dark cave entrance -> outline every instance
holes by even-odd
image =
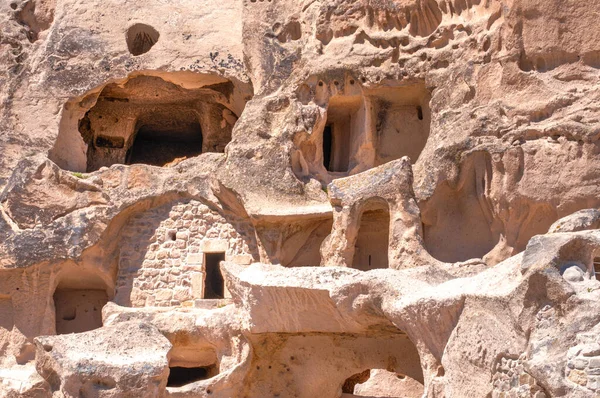
[[[133,164],[140,163],[157,166],[164,166],[176,160],[181,160],[198,155],[202,153],[203,138],[200,123],[196,120],[174,120],[155,120],[141,125],[136,134],[134,142],[127,154],[126,159],[126,164]]]
[[[208,366],[206,367],[170,367],[169,378],[168,376],[167,387],[180,387],[197,381],[204,380],[208,379],[214,375],[214,366]]]
[[[323,154],[323,163],[328,172],[347,172],[349,168],[350,157],[351,123],[351,119],[349,115],[337,115],[334,121],[329,120],[323,131],[323,144],[322,148]]]

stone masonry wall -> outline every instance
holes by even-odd
[[[495,366],[495,373],[492,378],[494,388],[492,392],[492,398],[546,398],[547,396],[537,382],[531,375],[527,373],[523,364],[526,354],[521,354],[518,358],[504,357],[499,358]]]
[[[600,336],[596,333],[582,333],[577,336],[577,345],[569,349],[567,365],[565,371],[568,380],[577,385],[579,390],[588,392],[592,396],[597,396],[600,389]]]
[[[186,200],[167,204],[133,217],[123,229],[115,300],[118,304],[136,307],[151,306],[192,306],[193,300],[203,298],[204,284],[204,253],[224,252],[226,260],[248,265],[257,252],[254,230],[251,224],[244,220],[223,214],[196,200]]]

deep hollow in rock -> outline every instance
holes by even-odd
[[[231,139],[232,130],[249,96],[236,90],[233,83],[221,77],[173,72],[156,75],[139,75],[125,80],[120,83],[110,83],[66,104],[60,131],[49,157],[63,169],[81,172],[90,172],[116,164],[142,163],[157,166],[173,166],[183,160],[208,152],[222,152]]]
[[[321,262],[321,256],[320,249],[324,240],[331,232],[333,221],[330,217],[329,219],[314,221],[312,220],[302,221],[295,223],[290,223],[285,239],[282,246],[281,264],[287,267],[312,266],[318,266]]]
[[[3,328],[7,330],[12,330],[14,323],[14,310],[12,300],[10,296],[6,295],[0,295],[0,328]]]
[[[126,156],[126,164],[132,164],[139,163],[157,166],[163,166],[178,159],[183,159],[202,154],[202,130],[195,114],[190,113],[186,115],[177,115],[180,117],[171,117],[161,114],[154,114],[138,121],[139,126],[133,142]]]
[[[134,56],[138,56],[148,52],[158,40],[160,36],[159,32],[151,26],[141,23],[136,23],[129,28],[126,35],[126,40],[129,52]]]
[[[377,398],[392,397],[415,398],[421,398],[424,391],[424,387],[423,383],[405,375],[382,369],[370,369],[362,373],[355,375],[348,379],[344,385],[344,398],[356,397],[357,398]]]

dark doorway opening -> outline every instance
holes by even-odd
[[[332,129],[331,125],[327,125],[324,129],[323,136],[323,163],[325,167],[328,171],[331,171],[330,163],[331,161],[332,143],[333,143]]]
[[[204,298],[207,299],[217,299],[224,298],[224,280],[220,268],[220,262],[225,260],[225,253],[205,253],[205,275]]]
[[[214,371],[213,367],[194,367],[190,368],[182,367],[170,367],[170,371],[167,384],[167,387],[180,387],[185,385],[196,381],[205,380],[213,376]]]
[[[325,126],[323,133],[323,163],[326,169],[331,172],[347,172],[349,168],[350,154],[350,140],[351,120],[348,116],[348,118],[336,120],[335,123],[331,123]]]
[[[363,118],[359,115],[362,101],[360,96],[356,96],[344,97],[336,96],[330,99],[327,111],[327,118],[326,125],[323,132],[323,161],[327,170],[333,173],[346,173],[350,169],[352,144],[360,135],[364,133]]]
[[[190,157],[196,156],[202,153],[203,140],[201,127],[198,120],[186,118],[179,118],[171,119],[166,115],[159,115],[163,117],[152,118],[139,126],[134,142],[127,153],[126,160],[126,164],[133,164],[140,163],[157,166],[164,166],[176,160],[183,160]]]
[[[594,273],[596,278],[596,279],[600,280],[600,257],[595,257],[593,260]]]

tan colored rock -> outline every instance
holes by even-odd
[[[376,369],[371,371],[370,377],[366,381],[355,386],[354,391],[356,395],[380,397],[396,397],[401,396],[409,398],[417,398],[422,396],[423,392],[423,385],[417,381],[404,375],[400,375],[380,369]]]
[[[0,6],[0,397],[357,397],[588,397],[600,394],[600,226],[599,76],[600,56],[599,1],[323,0],[128,1],[10,0]]]
[[[167,380],[168,370],[166,356],[172,345],[160,334],[153,325],[132,322],[119,329],[108,327],[98,330],[74,335],[50,336],[36,338],[36,369],[49,384],[51,391],[57,391],[66,396],[134,396],[147,397],[164,395],[164,390]]]

